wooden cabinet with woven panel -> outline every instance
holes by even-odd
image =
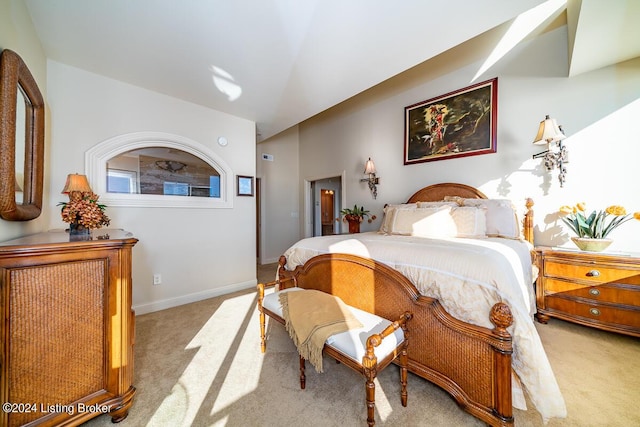
[[[134,314],[131,308],[131,250],[138,240],[122,230],[98,230],[91,241],[70,241],[70,236],[64,232],[43,233],[0,243],[0,310],[2,345],[0,352],[0,400],[5,405],[0,413],[0,426],[36,425],[77,425],[103,413],[109,413],[116,422],[127,416],[135,391],[132,384],[133,369]]]
[[[542,323],[547,323],[550,316],[605,330],[636,336],[640,336],[640,255],[622,254],[608,254],[589,252],[563,250],[544,247],[536,247],[537,264],[540,269],[540,274],[536,283],[537,319]]]

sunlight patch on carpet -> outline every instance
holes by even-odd
[[[380,422],[385,422],[388,417],[392,414],[393,410],[391,403],[388,398],[382,387],[378,378],[375,378],[374,382],[376,386],[375,393],[375,408],[377,413],[376,416]],[[394,392],[394,398],[398,399],[397,398],[395,391]]]
[[[198,350],[172,389],[171,394],[166,397],[154,414],[148,425],[190,426],[197,417],[204,402],[214,402],[209,415],[214,415],[244,396],[257,388],[261,367],[261,363],[254,363],[259,352],[258,321],[255,315],[255,294],[247,294],[225,300],[187,345],[184,350]],[[224,424],[225,416],[222,412],[219,419],[211,418],[217,422]],[[202,408],[208,412],[210,408]]]

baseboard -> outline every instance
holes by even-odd
[[[273,259],[272,258],[266,259],[261,259],[260,261],[260,265],[264,265],[269,264],[276,263],[278,262],[280,257]]]
[[[253,287],[255,289],[257,284],[257,280],[253,280],[217,288],[195,293],[184,295],[178,297],[137,305],[132,307],[136,315],[140,315],[154,312],[187,304],[243,290]]]

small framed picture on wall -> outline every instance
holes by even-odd
[[[252,176],[248,176],[238,175],[237,178],[237,196],[254,196],[254,179]]]

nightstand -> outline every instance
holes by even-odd
[[[540,271],[536,284],[537,321],[546,324],[551,316],[561,319],[604,330],[640,337],[640,254],[626,254],[598,253],[547,247],[535,247],[536,261]]]

